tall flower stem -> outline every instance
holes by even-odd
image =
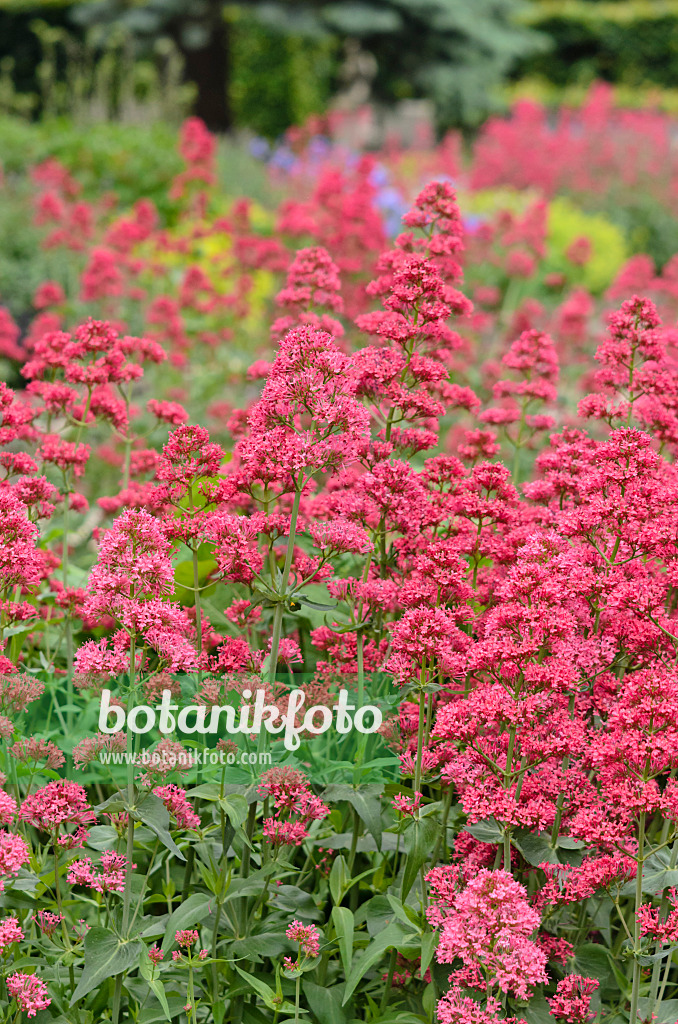
[[[426,678],[426,662],[425,660],[421,670],[420,682],[419,703],[419,713],[417,739],[417,749],[415,767],[414,787],[415,793],[421,792],[422,760],[423,753],[424,733],[426,714],[426,697],[424,689]]]
[[[301,975],[298,975],[296,979],[295,990],[295,1016],[294,1018],[295,1024],[300,1020],[300,997]]]
[[[190,950],[188,955],[189,961],[188,984],[188,1002],[189,1006],[188,1017],[189,1024],[195,1024],[196,1018],[195,995],[193,969],[192,962],[193,960],[191,951]]]
[[[646,816],[645,812],[641,812],[639,820],[639,833],[638,846],[634,912],[634,928],[633,932],[634,944],[634,953],[638,953],[640,946],[640,921],[638,917],[638,912],[643,900],[642,890]],[[629,1019],[631,1024],[635,1024],[638,1016],[638,1006],[641,978],[641,966],[636,956],[633,965],[632,989]]]
[[[273,687],[275,683],[279,649],[282,631],[284,608],[293,556],[299,510],[303,485],[301,480],[296,487],[290,519],[290,523],[280,592],[274,615],[268,676],[269,685]],[[257,741],[257,751],[259,755],[263,752],[265,744],[265,730],[260,728]]]
[[[126,937],[129,929],[130,921],[132,871],[131,866],[133,857],[134,837],[134,821],[131,810],[134,804],[135,789],[134,784],[134,740],[132,732],[128,729],[126,738],[127,768],[127,797],[128,813],[126,854],[127,858],[127,870],[123,895],[122,933]],[[131,637],[130,645],[128,715],[134,707],[134,691],[136,683],[136,651],[135,638]],[[115,979],[115,984],[113,998],[113,1024],[119,1024],[119,1020],[123,978],[122,974],[118,974]]]
[[[73,661],[74,657],[72,624],[70,614],[66,618],[65,628],[67,671],[67,700],[66,719],[69,735],[71,735],[74,726],[73,707],[74,696],[73,679]],[[64,502],[63,524],[62,569],[63,585],[68,588],[69,560],[69,552],[68,548],[69,538],[69,494],[67,491]]]
[[[199,579],[199,574],[198,555],[197,550],[193,547],[192,554],[194,599],[196,614],[196,644],[199,657],[202,652],[202,618]],[[199,669],[199,676],[202,674]]]
[[[670,955],[667,960],[660,987],[658,993],[655,984],[655,971],[653,968],[652,982],[649,1013],[658,1012],[657,1009],[663,999],[664,994],[673,962]],[[670,857],[669,868],[673,870],[678,862],[678,841],[674,841]],[[668,902],[664,894],[662,897],[662,907],[664,913]],[[661,961],[657,961],[654,967],[657,968],[657,983],[661,967]]]

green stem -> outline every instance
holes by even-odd
[[[55,887],[55,894],[58,911],[61,918],[61,925],[64,942],[66,949],[71,949],[71,944],[68,929],[63,911],[59,877],[59,857],[58,834],[58,828],[53,835],[53,853],[54,857]]]
[[[393,984],[393,979],[397,958],[397,950],[393,948],[390,954],[387,980],[383,991],[379,1009],[382,1015],[385,1011],[390,997]]]
[[[503,841],[503,868],[505,872],[511,872],[511,833],[508,827],[505,826]]]
[[[280,599],[276,605],[273,626],[269,667],[269,684],[274,685],[277,666],[279,646],[281,638],[285,599],[286,598],[293,555],[299,509],[303,484],[296,489],[291,514],[289,532],[282,578],[281,591],[279,595]],[[260,737],[265,733],[262,729]]]
[[[245,833],[249,843],[244,843],[240,874],[241,878],[246,879],[249,874],[251,859],[251,844],[257,817],[257,802],[255,799],[249,807],[245,830]],[[244,936],[246,933],[248,920],[247,907],[247,897],[243,895],[241,905],[241,930]]]
[[[440,855],[441,845],[445,856],[447,841],[447,828],[449,816],[451,808],[452,794],[452,785],[449,785],[444,796],[443,811],[441,829],[438,835],[431,862],[431,867],[435,867]]]
[[[351,845],[348,860],[348,869],[352,872],[357,850],[357,845],[360,834],[361,823],[360,818],[355,808],[352,809],[353,819],[353,824]],[[353,886],[353,890],[357,891],[357,886]]]
[[[420,682],[419,705],[419,715],[417,739],[417,749],[415,767],[414,789],[416,794],[421,792],[422,761],[425,720],[425,695],[424,688],[426,677],[426,663],[425,660],[421,670]]]
[[[653,1008],[650,1004],[650,1012],[658,1012],[657,1008],[663,999],[665,990],[667,985],[673,961],[671,956],[668,956],[660,988]],[[670,868],[674,868],[678,860],[678,841],[676,841],[672,849],[670,860]],[[652,982],[654,989],[654,971]],[[662,903],[665,901],[663,896]],[[661,962],[659,961],[657,967]]]
[[[192,961],[192,955],[189,951],[189,968],[188,991],[188,1000],[190,1008],[189,1013],[189,1021],[191,1024],[195,1024],[196,1018],[195,996],[194,989],[194,983]]]
[[[126,853],[127,859],[127,870],[123,895],[122,934],[127,937],[130,925],[130,915],[132,888],[132,874],[131,865],[133,857],[134,837],[134,820],[132,816],[135,795],[134,776],[134,738],[132,733],[128,728],[126,745],[127,759],[127,801],[128,813]],[[136,678],[136,651],[135,638],[132,636],[130,643],[129,678],[128,715],[134,707]],[[113,1024],[119,1024],[123,977],[122,973],[115,976],[115,984],[113,996]]]
[[[73,676],[73,635],[71,617],[67,616],[65,624],[66,653],[67,663],[67,724],[69,737],[74,729],[73,703],[74,699]],[[69,492],[64,495],[63,530],[62,561],[62,574],[64,587],[68,587],[69,563]]]
[[[202,653],[202,618],[199,579],[198,552],[195,548],[192,549],[193,581],[194,599],[196,614],[196,645],[199,658]],[[201,674],[199,669],[199,679]]]
[[[642,812],[639,819],[639,835],[637,861],[637,868],[635,892],[634,919],[634,951],[637,955],[640,948],[640,922],[638,918],[638,912],[643,900],[643,895],[642,891],[646,813]],[[631,1002],[629,1018],[631,1024],[635,1024],[638,1016],[638,1007],[641,979],[641,966],[636,957],[633,964],[633,972]]]

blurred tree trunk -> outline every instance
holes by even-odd
[[[232,114],[229,101],[230,63],[228,27],[223,15],[223,0],[209,0],[206,17],[196,26],[198,33],[205,37],[195,46],[191,45],[192,24],[185,22],[172,26],[174,39],[182,54],[185,64],[185,79],[196,84],[197,92],[194,113],[204,121],[210,130],[217,132],[227,132],[232,126]]]

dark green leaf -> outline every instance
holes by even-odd
[[[70,1003],[71,1007],[104,981],[128,970],[136,964],[144,943],[137,939],[123,943],[112,931],[95,925],[88,931],[84,943],[84,968]]]
[[[144,798],[141,804],[132,811],[132,817],[148,826],[156,835],[167,849],[182,861],[186,859],[172,838],[168,829],[169,825],[169,813],[162,800],[154,794],[150,794]]]
[[[185,900],[170,916],[166,926],[162,946],[163,951],[167,952],[174,941],[176,932],[188,928],[192,928],[201,923],[216,907],[214,897],[204,893],[194,893]]]
[[[303,991],[313,1014],[321,1024],[346,1024],[347,1016],[341,1002],[341,986],[322,987],[310,981],[305,977],[302,983]]]
[[[347,1003],[364,975],[381,960],[385,952],[391,948],[402,949],[404,945],[416,938],[416,933],[407,929],[400,921],[393,921],[374,938],[360,957],[354,964],[350,974],[346,981],[342,1005]]]

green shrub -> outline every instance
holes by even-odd
[[[582,285],[594,294],[599,294],[608,287],[628,257],[628,247],[623,233],[618,226],[602,215],[585,212],[565,197],[557,197],[549,202],[548,219],[546,272],[563,272],[571,285]],[[592,248],[592,256],[583,267],[574,267],[565,255],[570,245],[579,237],[588,237]]]
[[[291,124],[301,124],[310,115],[324,110],[331,95],[338,64],[338,41],[330,37],[306,38],[275,31],[246,13],[236,11],[231,17],[229,30],[232,62],[230,96],[235,123],[268,138],[277,138]]]
[[[675,87],[678,76],[678,3],[674,0],[663,0],[659,3],[649,4],[643,0],[592,3],[585,0],[547,0],[531,4],[525,19],[530,25],[550,36],[554,44],[551,52],[534,54],[521,62],[515,76],[539,75],[560,86],[579,81],[589,82],[598,79],[639,87],[652,83],[667,88]]]

